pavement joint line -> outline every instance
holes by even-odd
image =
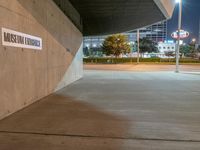
[[[170,142],[185,142],[190,143],[188,142],[193,143],[200,143],[200,140],[187,140],[171,139],[154,138],[146,138],[130,137],[121,137],[103,136],[83,135],[67,134],[60,134],[46,133],[30,132],[26,132],[10,131],[0,131],[0,135],[2,133],[7,134],[5,133],[10,134],[16,134],[33,135],[49,136],[66,137],[83,138],[93,138],[104,139],[121,140],[127,140],[144,141],[153,141]]]

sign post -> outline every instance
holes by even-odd
[[[180,55],[179,56],[180,48],[180,37],[181,33],[180,35],[181,30],[182,18],[182,0],[180,0],[179,5],[179,12],[178,27],[178,43],[176,53],[176,71],[174,72],[179,73],[179,61],[180,57],[179,59]]]
[[[140,58],[140,47],[139,49],[140,45],[140,40],[139,42],[140,38],[140,33],[138,32],[140,32],[138,28],[137,33],[137,64],[139,64]]]

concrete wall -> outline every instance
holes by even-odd
[[[0,42],[0,119],[1,119],[18,110],[42,98],[82,77],[82,35],[78,29],[73,24],[62,12],[55,4],[52,0],[0,0],[0,30],[3,27],[35,36],[41,37],[43,41],[43,48],[41,51],[30,49],[10,47],[4,47]],[[2,37],[0,37],[0,41],[2,41]]]
[[[64,75],[62,79],[57,86],[55,90],[55,92],[63,88],[72,83],[78,79],[80,79],[83,75],[83,44],[81,44],[81,46],[78,51],[71,64],[68,68],[68,69]]]
[[[172,17],[175,6],[175,0],[154,0],[154,1],[157,5],[166,18],[166,19],[170,19]]]

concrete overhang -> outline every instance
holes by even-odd
[[[142,27],[167,19],[171,18],[175,5],[175,0],[54,0],[56,3],[66,15],[70,17],[70,18],[74,23],[82,32],[84,36],[101,35],[117,33],[129,31]],[[72,15],[72,13],[68,13],[70,9],[65,6],[69,6],[69,2],[76,10],[76,15]]]

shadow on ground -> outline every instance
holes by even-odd
[[[1,121],[0,122],[0,146],[1,150],[14,149],[18,149],[22,150],[29,149],[55,149],[56,145],[61,148],[66,149],[84,149],[90,150],[99,149],[104,149],[110,147],[109,150],[119,150],[122,143],[119,141],[109,141],[109,145],[106,144],[106,139],[98,142],[94,139],[104,139],[102,137],[111,138],[123,137],[124,134],[126,134],[128,127],[128,121],[121,117],[112,115],[105,112],[102,112],[97,108],[89,104],[77,101],[71,97],[66,97],[59,95],[54,94],[49,96],[25,109]],[[87,142],[86,138],[90,138],[94,138],[92,142]],[[79,144],[85,145],[82,148]],[[81,140],[76,138],[85,138]]]
[[[55,94],[49,96],[21,111],[14,114],[0,122],[0,150],[56,150],[176,150],[199,150],[200,146],[200,76],[191,74],[177,74],[173,72],[147,72],[99,71],[93,71],[92,70],[84,72],[84,78],[59,91]]]

